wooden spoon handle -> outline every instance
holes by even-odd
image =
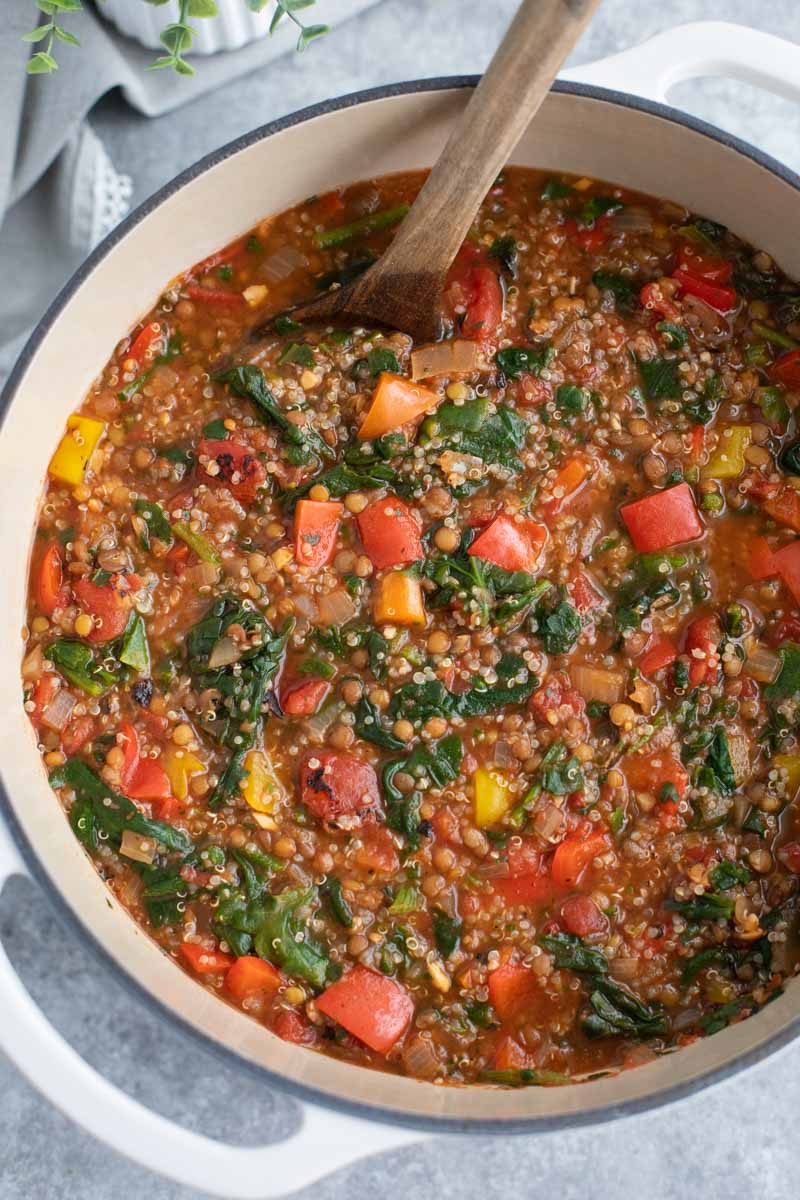
[[[537,111],[558,72],[601,0],[523,0],[507,34],[453,131],[441,155],[393,241],[376,268],[384,277],[392,275],[399,266],[404,273],[418,271],[429,275],[446,272],[465,237],[488,190]]]

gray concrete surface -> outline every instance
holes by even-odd
[[[344,1200],[354,1195],[393,1200],[428,1200],[432,1196],[476,1200],[504,1196],[528,1197],[542,1190],[562,1200],[677,1200],[689,1192],[709,1200],[742,1200],[753,1195],[779,1200],[796,1196],[796,1114],[800,1106],[800,1046],[741,1076],[667,1109],[595,1129],[529,1137],[447,1139],[373,1159],[328,1178],[314,1190],[320,1200]],[[287,60],[152,123],[131,114],[120,100],[110,97],[97,109],[96,124],[118,166],[133,175],[137,202],[198,157],[247,129],[317,100],[389,81],[482,69],[514,8],[516,0],[385,0],[373,12],[334,33],[301,58]],[[0,900],[0,935],[31,994],[52,1021],[87,1060],[143,1102],[196,1130],[248,1145],[277,1138],[292,1128],[298,1116],[292,1104],[223,1064],[162,1023],[94,958],[72,931],[61,927],[46,897],[28,881],[13,880]],[[185,1200],[198,1195],[123,1161],[50,1108],[7,1062],[0,1060],[0,1200],[108,1200],[112,1197]],[[797,0],[608,0],[573,57],[576,64],[624,48],[661,29],[694,19],[731,19],[800,41]],[[800,110],[772,96],[718,80],[680,86],[672,101],[746,138],[800,170]]]

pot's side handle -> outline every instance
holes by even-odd
[[[611,88],[661,102],[666,101],[670,89],[679,83],[693,78],[723,76],[760,87],[794,101],[800,101],[800,45],[755,29],[730,23],[709,21],[685,24],[665,31],[636,46],[615,55],[560,73],[561,79]]]
[[[268,1200],[290,1194],[363,1157],[423,1140],[427,1135],[420,1132],[345,1115],[316,1105],[304,1104],[302,1125],[288,1140],[262,1148],[233,1147],[190,1131],[149,1110],[89,1067],[50,1024],[23,987],[0,942],[0,1047],[35,1087],[62,1112],[95,1137],[141,1165],[195,1189],[231,1200]],[[11,875],[24,873],[24,866],[0,817],[0,890]]]

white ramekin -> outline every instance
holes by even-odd
[[[272,5],[258,13],[251,11],[245,0],[217,0],[219,15],[213,18],[191,19],[190,23],[195,32],[191,54],[208,55],[223,51],[234,50],[267,34],[272,14]],[[160,34],[164,27],[178,19],[179,7],[178,0],[168,0],[167,4],[153,5],[141,0],[102,0],[97,6],[99,12],[110,21],[123,33],[151,49],[161,49]]]

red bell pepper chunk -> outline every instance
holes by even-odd
[[[736,306],[737,297],[734,289],[716,284],[690,274],[686,271],[680,268],[673,273],[672,278],[678,283],[681,294],[685,293],[696,297],[720,313],[727,313]]]
[[[531,710],[539,720],[551,726],[555,726],[572,717],[581,717],[585,711],[585,702],[580,694],[572,687],[570,678],[563,672],[558,672],[549,676],[544,684],[533,692],[529,704]]]
[[[527,840],[518,845],[512,845],[508,857],[509,876],[497,876],[492,879],[493,890],[504,898],[507,904],[513,906],[534,904],[552,899],[553,893],[553,885],[548,873],[547,865],[541,853],[532,841]]]
[[[62,748],[66,754],[71,755],[76,754],[92,737],[94,733],[94,719],[88,715],[76,719],[68,724],[62,735]]]
[[[523,1013],[531,1004],[534,998],[541,989],[541,985],[532,969],[519,963],[508,962],[502,965],[488,975],[489,999],[500,1021],[512,1021]]]
[[[224,289],[207,288],[201,285],[189,284],[185,289],[188,297],[193,300],[223,307],[241,307],[245,302],[241,292],[222,290]]]
[[[699,538],[705,531],[697,511],[691,487],[684,482],[667,489],[656,492],[621,507],[620,513],[638,553],[647,553],[657,551]]]
[[[534,571],[547,535],[546,527],[530,520],[517,521],[506,514],[500,514],[478,535],[469,547],[467,553],[471,556],[478,557],[511,572],[521,571],[530,573]]]
[[[568,461],[557,473],[552,485],[553,499],[546,502],[541,508],[546,518],[551,518],[558,514],[561,510],[583,487],[589,475],[589,467],[583,459],[573,458]]]
[[[604,932],[608,929],[608,919],[589,896],[583,895],[577,895],[566,898],[560,905],[559,915],[561,923],[567,931],[580,937],[584,937]]]
[[[642,674],[649,676],[653,674],[674,662],[678,655],[678,649],[673,640],[665,636],[655,635],[648,644],[643,655],[639,661],[639,669]]]
[[[685,649],[690,658],[689,671],[689,681],[692,688],[704,683],[711,685],[716,681],[720,660],[717,652],[722,636],[717,617],[712,614],[692,621],[686,630]]]
[[[773,495],[768,497],[762,501],[762,509],[777,522],[791,528],[796,532],[800,533],[800,494],[790,485],[784,485]]]
[[[258,491],[267,478],[266,468],[259,458],[247,447],[226,439],[215,440],[205,439],[198,443],[198,477],[209,486],[225,486],[243,507],[248,508],[254,503]]]
[[[771,380],[791,390],[800,390],[800,349],[795,349],[782,354],[768,369],[768,374]]]
[[[72,586],[73,593],[82,610],[96,619],[93,627],[86,640],[96,644],[109,642],[120,636],[126,627],[131,608],[130,592],[133,586],[133,577],[114,573],[105,585],[94,584],[88,579],[79,579]]]
[[[297,681],[285,689],[281,688],[281,707],[286,714],[297,716],[312,715],[316,713],[330,691],[330,683],[323,679],[310,679]]]
[[[146,360],[150,360],[154,357],[157,350],[162,350],[166,339],[165,330],[161,323],[154,321],[144,326],[123,356],[124,360],[133,359],[139,370]]]
[[[374,768],[368,763],[352,754],[328,750],[313,750],[308,753],[300,769],[300,784],[303,803],[315,817],[322,821],[333,822],[347,829],[357,828],[374,816],[380,805],[380,789]]]
[[[572,217],[564,222],[564,229],[568,239],[575,243],[588,253],[593,253],[601,249],[605,244],[610,236],[611,231],[608,217],[602,216],[597,218],[592,227],[582,226]]]
[[[570,588],[573,602],[579,613],[583,615],[604,604],[604,598],[588,574],[582,571],[578,571],[571,581]]]
[[[453,318],[462,320],[460,334],[466,338],[487,341],[495,336],[502,321],[503,311],[503,295],[498,277],[482,250],[470,243],[465,243],[459,251],[446,277],[444,292],[445,304]]]
[[[422,559],[424,554],[420,536],[420,528],[410,508],[402,500],[390,495],[369,504],[357,517],[358,530],[366,553],[377,570],[405,566]]]
[[[121,789],[129,798],[143,800],[163,800],[169,797],[171,793],[170,781],[164,769],[158,761],[148,758],[142,758],[138,736],[132,724],[125,722],[120,727],[124,760],[120,771]]]
[[[69,593],[63,584],[63,560],[61,546],[54,540],[46,547],[39,564],[35,580],[35,597],[37,605],[46,616],[51,617],[56,608],[64,606],[69,601]]]
[[[571,889],[577,886],[584,871],[594,859],[608,849],[608,842],[605,833],[599,831],[586,834],[577,831],[563,840],[556,848],[551,865],[551,876],[554,884],[560,888]]]
[[[775,569],[795,599],[800,603],[800,540],[796,540],[783,546],[772,554],[772,558]]]
[[[235,961],[234,956],[222,952],[217,949],[209,949],[199,944],[184,942],[179,948],[180,952],[192,969],[198,974],[210,974],[226,971]]]
[[[676,757],[667,751],[653,751],[645,754],[632,754],[623,759],[620,766],[631,791],[654,795],[658,800],[662,786],[667,782],[675,786],[679,799],[684,799],[690,778],[684,767]]]
[[[414,1002],[405,988],[396,981],[359,964],[353,968],[338,981],[326,989],[316,1000],[317,1009],[377,1053],[387,1054],[404,1035],[414,1014]]]
[[[748,558],[748,570],[753,580],[759,581],[775,576],[778,572],[778,568],[775,562],[775,555],[773,550],[766,538],[756,534],[750,542]]]
[[[679,306],[665,296],[659,283],[653,282],[645,285],[640,289],[639,299],[642,306],[646,311],[651,312],[669,321],[674,321],[681,316]]]
[[[305,1017],[293,1010],[282,1010],[275,1018],[273,1029],[277,1036],[284,1040],[294,1044],[310,1046],[317,1044],[318,1038],[316,1030]]]
[[[678,250],[678,267],[693,276],[711,283],[721,285],[727,284],[732,276],[733,268],[732,262],[720,256],[706,254],[697,250],[693,244],[685,243]]]
[[[294,529],[295,559],[300,565],[317,570],[322,568],[330,562],[334,554],[342,514],[344,510],[341,501],[316,501],[302,498],[297,504],[294,517]]]
[[[495,1049],[492,1059],[492,1065],[495,1070],[518,1070],[531,1066],[531,1058],[519,1043],[510,1034],[502,1034]]]
[[[256,956],[246,955],[238,958],[227,970],[224,983],[226,991],[237,1000],[244,1000],[256,994],[266,992],[274,995],[284,981],[282,973],[271,964]]]

